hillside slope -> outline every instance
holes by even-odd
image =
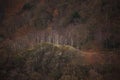
[[[0,80],[119,80],[120,68],[120,60],[119,62],[120,54],[120,36],[119,38],[120,32],[120,0],[0,0]]]
[[[48,43],[43,43],[39,45],[28,49],[24,51],[18,53],[18,54],[14,53],[10,55],[5,55],[5,51],[3,56],[1,56],[2,62],[0,62],[0,79],[5,80],[82,80],[112,80],[113,77],[114,79],[115,80],[119,80],[118,75],[120,68],[119,70],[119,66],[114,65],[103,58],[104,56],[93,54],[87,54],[80,51],[70,46],[64,45],[65,46]]]

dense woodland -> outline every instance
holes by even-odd
[[[120,68],[120,64],[119,60],[120,54],[120,36],[119,38],[120,30],[120,1],[118,0],[0,0],[0,80],[58,80],[119,80]]]

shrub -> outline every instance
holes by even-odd
[[[111,39],[106,39],[103,44],[103,47],[107,49],[112,49],[119,48],[120,47],[120,43],[116,42]]]
[[[75,11],[72,15],[72,17],[73,19],[78,18],[80,18],[79,12]]]
[[[70,22],[79,22],[80,16],[79,12],[76,11],[72,13],[71,16]]]
[[[0,35],[0,41],[3,41],[5,37],[2,35]]]
[[[22,9],[25,10],[29,10],[33,7],[30,3],[26,3],[23,7]]]

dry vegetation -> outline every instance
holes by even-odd
[[[119,38],[120,30],[120,9],[119,0],[61,0],[3,0],[5,1],[0,0],[0,80],[119,80],[120,68],[120,64],[119,60],[120,54],[120,36]]]
[[[116,80],[120,80],[118,79],[119,69],[120,71],[119,67],[120,65],[116,66],[115,67],[116,63],[114,64],[110,58],[111,53],[107,54],[91,53],[82,52],[70,46],[47,43],[42,43],[26,50],[22,51],[18,53],[6,54],[9,52],[4,52],[4,56],[3,54],[1,57],[3,61],[1,62],[0,63],[0,79],[5,80],[17,80],[15,79],[22,80],[63,80],[82,80],[80,79],[87,80],[109,80],[109,78],[112,80],[111,78],[113,78]],[[109,75],[114,75],[116,76],[111,76]],[[115,57],[113,54],[112,57]],[[117,58],[118,58],[118,56],[116,57]],[[118,62],[117,65],[119,62],[118,60]]]

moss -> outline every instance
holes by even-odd
[[[71,46],[66,45],[62,47],[64,50],[71,50],[75,51],[76,49],[75,48]]]

